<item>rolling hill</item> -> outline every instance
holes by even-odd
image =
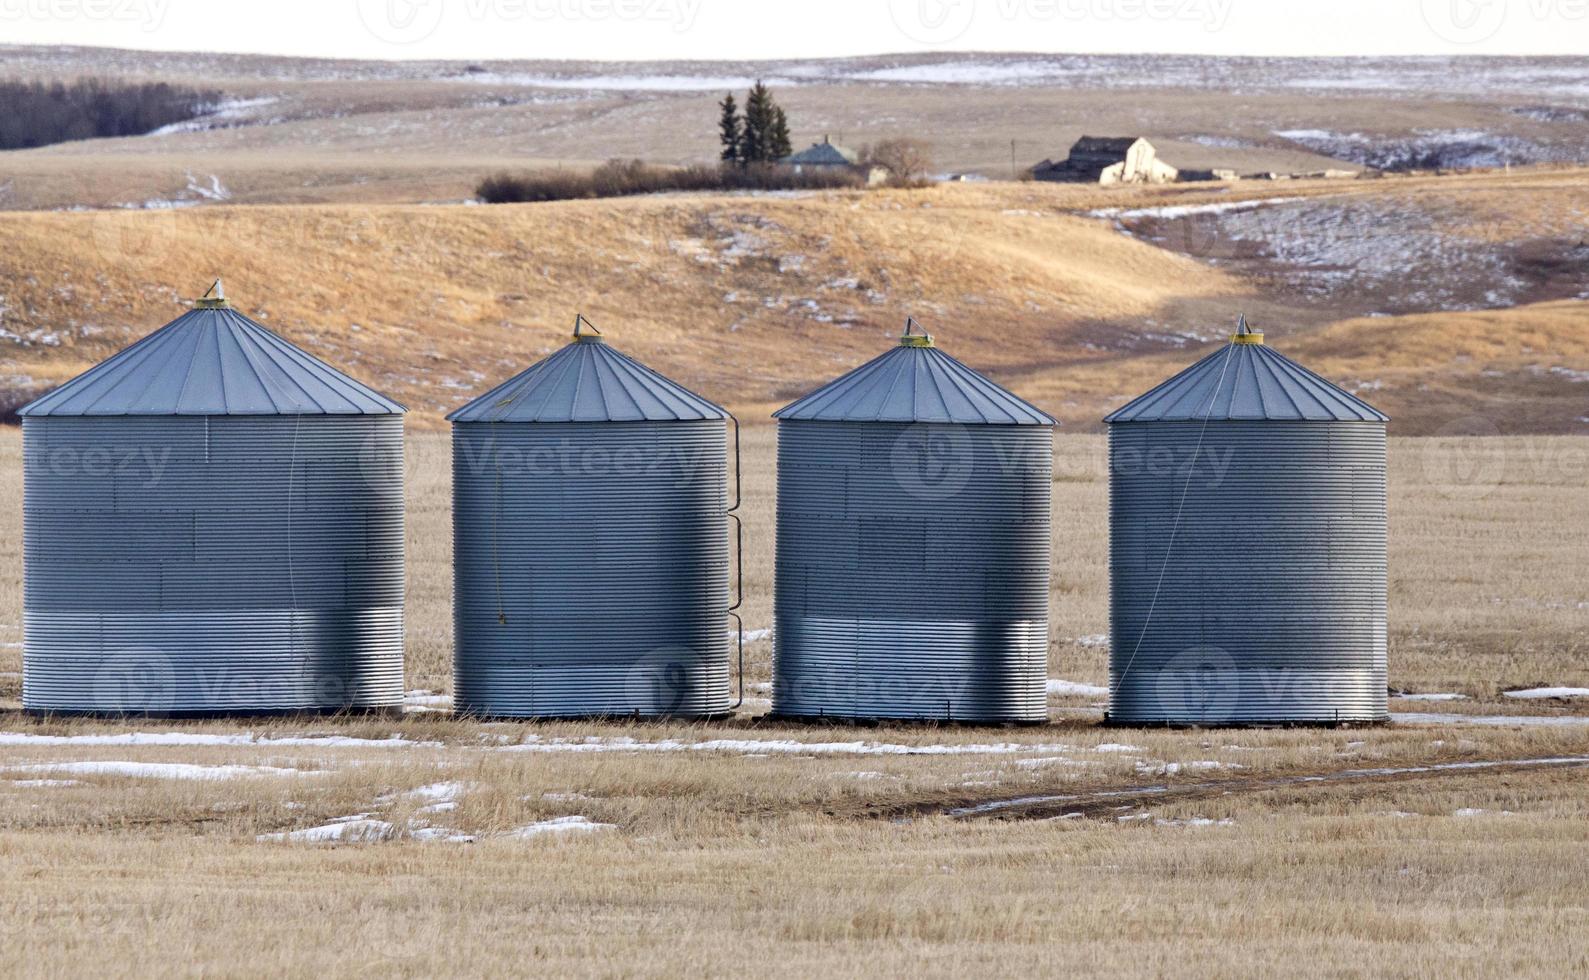
[[[81,370],[175,315],[218,274],[241,310],[410,405],[415,426],[437,426],[443,413],[563,343],[575,312],[584,312],[619,345],[752,420],[886,347],[909,313],[924,321],[949,349],[1080,430],[1096,429],[1102,414],[1219,343],[1239,310],[1265,329],[1272,343],[1359,392],[1391,414],[1401,435],[1481,430],[1575,434],[1589,424],[1587,297],[1552,287],[1486,306],[1484,288],[1405,301],[1394,314],[1365,307],[1353,285],[1382,281],[1383,268],[1342,251],[1326,293],[1287,291],[1295,258],[1255,244],[1237,260],[1224,255],[1220,225],[1179,235],[1174,223],[1263,215],[1383,214],[1388,229],[1412,212],[1444,213],[1456,194],[1477,213],[1504,214],[1506,222],[1427,221],[1412,229],[1440,246],[1406,249],[1399,273],[1411,283],[1443,276],[1452,256],[1503,237],[1514,260],[1517,242],[1573,240],[1572,216],[1559,228],[1564,200],[1584,200],[1589,172],[1567,171],[1290,184],[1282,201],[1261,186],[1116,189],[1004,183],[946,184],[925,190],[776,195],[690,195],[516,206],[318,205],[0,214],[0,380],[12,405]]]

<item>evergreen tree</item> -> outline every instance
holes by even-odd
[[[762,81],[758,80],[747,96],[740,146],[740,161],[746,164],[765,163],[769,158],[769,133],[774,121],[775,106],[770,92]]]
[[[719,126],[721,150],[720,158],[723,163],[733,163],[741,160],[741,145],[743,125],[733,93],[728,93],[719,104],[721,111]]]
[[[776,161],[788,156],[792,153],[792,148],[786,114],[781,106],[774,105],[771,125],[767,138],[767,147],[769,160]]]

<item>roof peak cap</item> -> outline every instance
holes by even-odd
[[[577,312],[572,334],[573,341],[579,342],[603,343],[604,339],[600,330],[581,313]]]
[[[229,304],[225,296],[223,280],[218,276],[206,291],[194,301],[194,308],[201,309],[228,308]]]
[[[911,316],[907,316],[905,330],[900,339],[901,347],[930,348],[936,347],[933,336],[929,333]]]

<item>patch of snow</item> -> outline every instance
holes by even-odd
[[[1062,756],[1045,756],[1036,758],[1015,760],[1015,766],[1023,768],[1038,768],[1053,765],[1094,765],[1089,763]]]
[[[1094,747],[1093,751],[1108,753],[1140,753],[1146,750],[1132,745],[1119,743],[1103,743]]]
[[[245,733],[229,734],[184,732],[65,735],[47,735],[18,732],[0,732],[0,746],[68,745],[87,746],[241,746],[331,748],[443,747],[441,742],[413,742],[395,734],[387,739],[374,739],[339,736],[299,736],[263,737]]]
[[[1561,699],[1589,697],[1589,688],[1557,687],[1543,687],[1532,689],[1507,691],[1502,693],[1505,697],[1519,699]]]
[[[921,84],[1001,85],[1017,84],[1051,77],[1057,66],[1051,61],[980,62],[955,60],[951,61],[876,69],[850,73],[847,78],[857,81]]]
[[[1461,808],[1453,812],[1455,817],[1475,817],[1493,814],[1497,815],[1506,816],[1516,815],[1511,811],[1504,810],[1500,811],[1491,811],[1480,808]]]
[[[1049,695],[1097,697],[1107,696],[1109,692],[1107,687],[1071,681],[1063,679],[1050,678],[1047,682],[1046,690]]]
[[[403,708],[405,714],[442,713],[450,711],[453,706],[453,699],[451,695],[437,693],[427,690],[414,690],[405,693]]]
[[[45,778],[32,778],[15,780],[0,784],[16,787],[64,787],[81,785],[80,780]]]
[[[610,829],[616,829],[614,824],[594,822],[582,815],[573,815],[546,820],[520,827],[508,832],[505,836],[521,839],[532,838],[550,834],[578,833]]]
[[[210,175],[207,187],[192,174],[189,170],[185,175],[187,180],[186,191],[204,200],[215,201],[223,201],[231,198],[231,193],[221,182],[217,175]]]
[[[261,97],[250,99],[233,99],[223,100],[208,107],[206,113],[198,117],[170,124],[151,131],[145,136],[164,136],[177,133],[226,128],[247,124],[245,120],[249,110],[273,104],[280,100],[274,97]]]
[[[1119,220],[1149,219],[1166,220],[1196,216],[1224,214],[1251,210],[1304,199],[1295,197],[1276,197],[1272,198],[1217,202],[1195,205],[1174,205],[1131,209],[1109,208],[1088,211],[1086,216],[1100,218],[1113,218]]]
[[[767,628],[746,630],[741,635],[745,643],[752,643],[761,641],[771,639],[773,635],[773,628]],[[770,690],[770,684],[767,689]]]
[[[1207,771],[1226,769],[1237,770],[1247,768],[1241,765],[1210,760],[1195,760],[1182,763],[1178,762],[1158,763],[1138,762],[1136,766],[1137,773],[1145,775],[1174,775],[1182,772]]]
[[[1468,724],[1480,726],[1517,727],[1564,727],[1589,725],[1589,716],[1563,716],[1557,715],[1515,716],[1444,713],[1390,712],[1390,719],[1397,724],[1430,725],[1457,725]]]
[[[255,837],[258,842],[321,843],[333,842],[356,843],[367,843],[388,840],[395,835],[395,826],[389,822],[371,818],[367,814],[340,819],[324,825],[292,831],[262,834]]]
[[[1228,818],[1222,818],[1218,819],[1198,817],[1179,819],[1156,819],[1154,822],[1156,826],[1169,827],[1196,827],[1219,826],[1234,826],[1235,820]]]
[[[1015,755],[1067,750],[1068,746],[1038,743],[975,743],[912,745],[862,741],[840,742],[803,742],[796,740],[715,739],[691,742],[674,739],[642,741],[626,736],[570,738],[549,738],[531,733],[523,743],[500,746],[495,751],[540,753],[641,752],[716,752],[746,755],[832,755],[855,756],[894,755]]]
[[[1414,701],[1441,702],[1451,701],[1466,700],[1468,696],[1456,693],[1444,693],[1430,692],[1428,693],[1398,693],[1392,696],[1397,700]]]
[[[1545,162],[1555,158],[1551,151],[1529,140],[1468,129],[1442,130],[1418,130],[1409,136],[1371,136],[1359,132],[1343,133],[1313,129],[1275,130],[1274,135],[1299,144],[1316,153],[1380,170],[1400,171],[1418,169],[1458,169],[1487,168]]]
[[[66,773],[76,775],[101,775],[142,778],[182,780],[212,780],[280,776],[323,775],[326,770],[306,770],[268,766],[228,765],[202,765],[183,763],[159,763],[120,761],[78,761],[74,762],[56,762],[8,767],[7,772],[25,772]]]

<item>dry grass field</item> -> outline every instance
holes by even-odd
[[[644,157],[664,164],[715,160],[715,99],[765,77],[789,112],[797,146],[830,136],[855,146],[904,135],[929,140],[938,170],[998,178],[1064,152],[1080,134],[1142,133],[1178,167],[1292,173],[1360,165],[1336,155],[1369,148],[1477,152],[1475,165],[1589,162],[1589,140],[1581,116],[1589,60],[1580,58],[1496,59],[1292,59],[941,53],[785,62],[380,62],[0,45],[0,77],[65,79],[87,74],[143,80],[174,80],[220,90],[225,98],[217,112],[173,131],[123,139],[84,141],[5,155],[0,175],[0,208],[131,207],[175,201],[203,204],[209,199],[192,188],[216,179],[234,204],[454,201],[471,196],[480,176],[500,167],[585,166],[613,157]]]
[[[185,722],[35,719],[22,715],[21,433],[0,432],[0,811],[0,975],[985,976],[1589,976],[1589,697],[1511,697],[1522,688],[1589,688],[1589,132],[1581,125],[1586,59],[1228,59],[940,54],[792,63],[366,62],[0,46],[0,77],[178,79],[226,93],[215,115],[165,133],[0,154],[0,415],[177,316],[219,274],[239,310],[408,405],[407,706],[402,716]],[[451,464],[444,414],[561,345],[580,311],[622,348],[744,418],[745,626],[772,626],[775,436],[770,411],[890,346],[911,313],[954,354],[1063,420],[1055,438],[1050,723],[1026,728],[799,726],[769,720],[772,641],[748,643],[745,709],[721,723],[473,723],[451,717]],[[1367,728],[1146,730],[1101,725],[1108,652],[1106,413],[1220,344],[1243,310],[1275,346],[1390,413],[1390,725]],[[1524,166],[1455,175],[1108,188],[972,180],[907,191],[688,195],[486,208],[463,204],[485,172],[639,155],[663,163],[710,159],[718,81],[745,82],[771,77],[802,141],[928,135],[940,169],[1003,178],[1087,133],[1145,133],[1179,165],[1319,171],[1364,148],[1457,151],[1475,141]]]
[[[1461,434],[1479,421],[1504,434],[1585,432],[1589,337],[1585,332],[1589,172],[1581,169],[1441,178],[1289,182],[1281,204],[1270,187],[1186,185],[1123,190],[1040,184],[945,184],[931,189],[780,196],[694,195],[488,207],[387,205],[215,207],[159,212],[0,213],[0,389],[14,402],[66,379],[173,317],[218,274],[239,309],[410,406],[412,428],[436,427],[443,414],[562,344],[575,311],[583,311],[622,348],[753,420],[892,344],[907,313],[916,315],[956,354],[1063,420],[1068,430],[1097,431],[1100,417],[1222,340],[1239,310],[1267,331],[1272,343],[1363,394],[1394,417],[1398,435]],[[1332,227],[1331,252],[1298,268],[1278,253],[1226,258],[1231,235],[1277,235],[1294,217]],[[1449,282],[1439,294],[1401,297],[1394,314],[1366,298],[1391,292],[1387,282]],[[1160,217],[1206,206],[1274,227],[1208,224],[1221,214],[1176,218],[1119,216],[1119,208]],[[1286,294],[1271,282],[1325,275],[1333,289],[1321,295]],[[1379,247],[1375,217],[1410,230],[1401,253]]]
[[[1506,688],[1589,684],[1589,530],[1581,518],[1589,467],[1581,439],[1395,439],[1391,442],[1391,680],[1398,689],[1468,695],[1458,702],[1392,701],[1397,722],[1384,728],[1167,731],[1100,728],[1093,696],[1055,696],[1052,724],[1029,729],[801,727],[758,721],[765,700],[725,724],[474,724],[452,720],[423,695],[403,718],[233,723],[34,721],[15,712],[20,664],[20,514],[14,503],[0,517],[0,636],[8,711],[0,717],[0,916],[9,925],[0,967],[7,975],[177,973],[727,975],[754,968],[770,976],[1037,972],[1264,977],[1305,964],[1317,975],[1564,976],[1589,970],[1583,851],[1589,840],[1589,705],[1505,698]],[[1107,632],[1103,441],[1094,435],[1057,437],[1053,677],[1103,684],[1106,649],[1087,637]],[[447,436],[421,432],[410,439],[409,687],[444,693],[450,678]],[[746,432],[748,627],[770,624],[773,431]],[[0,431],[0,494],[20,499],[20,436]],[[750,646],[752,684],[768,680],[770,643]]]

